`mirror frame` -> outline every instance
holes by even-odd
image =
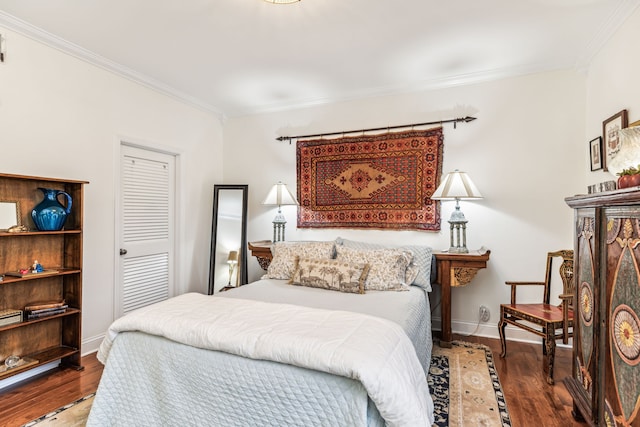
[[[248,277],[247,260],[248,256],[247,233],[247,218],[248,196],[248,185],[239,185],[215,184],[214,189],[211,243],[209,280],[208,294],[211,295],[215,292],[215,276],[217,235],[219,200],[219,194],[221,190],[242,190],[241,231],[241,237],[240,244],[241,256],[237,268],[237,273],[239,276],[239,285],[241,286],[248,283]]]
[[[9,227],[17,226],[21,226],[22,225],[21,221],[20,206],[20,202],[15,200],[0,200],[0,203],[7,204],[14,204],[15,206],[15,223],[10,225],[8,228],[0,228],[0,231],[4,232],[8,231]]]

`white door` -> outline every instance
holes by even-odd
[[[119,215],[119,247],[118,278],[116,286],[116,318],[141,307],[164,300],[174,295],[173,270],[174,261],[175,173],[175,156],[173,155],[122,144],[120,158]]]

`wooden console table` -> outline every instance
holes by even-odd
[[[442,334],[439,346],[450,348],[452,339],[451,322],[451,288],[467,286],[472,280],[479,269],[486,268],[490,255],[490,250],[484,248],[464,254],[434,251],[437,267],[437,276],[436,283],[441,285],[441,322]],[[262,269],[267,270],[272,258],[271,249],[272,242],[268,240],[253,242],[249,242],[248,246],[251,253],[257,260]]]
[[[452,335],[451,326],[451,288],[467,286],[475,276],[479,269],[486,268],[487,262],[490,256],[490,251],[485,248],[479,250],[475,250],[465,254],[434,251],[437,263],[437,276],[436,283],[441,285],[441,324],[442,334],[440,342],[441,347],[451,348]]]
[[[251,252],[251,256],[255,256],[261,268],[266,271],[271,261],[272,257],[271,249],[272,241],[268,240],[262,240],[264,241],[249,242],[248,247]]]

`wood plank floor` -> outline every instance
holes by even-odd
[[[44,374],[19,384],[10,387],[0,392],[0,427],[16,427],[24,424],[64,405],[96,391],[104,366],[97,360],[94,353],[81,358],[85,370],[79,371],[72,369],[54,370],[52,374]]]
[[[485,344],[491,348],[500,380],[503,386],[510,415],[514,427],[542,426],[547,427],[572,427],[583,426],[587,424],[574,421],[571,415],[572,401],[561,380],[569,374],[571,367],[571,351],[567,349],[557,349],[555,375],[556,382],[554,386],[547,385],[542,372],[542,354],[540,345],[512,342],[508,342],[508,354],[506,359],[499,359],[500,345],[498,340],[479,337],[466,337],[453,335],[455,339]],[[95,391],[102,373],[102,366],[95,357],[95,353],[82,358],[84,371],[59,370],[50,375],[45,375],[13,387],[0,393],[0,427],[17,427],[57,408]]]
[[[557,348],[554,368],[554,379],[556,383],[552,386],[548,385],[542,371],[543,363],[542,346],[533,344],[507,341],[507,357],[502,360],[499,356],[501,351],[499,340],[480,337],[468,337],[454,334],[454,339],[484,344],[490,347],[494,356],[494,361],[499,378],[502,385],[513,426],[518,427],[540,426],[549,427],[570,427],[587,426],[586,422],[576,422],[572,416],[572,399],[562,382],[571,373],[571,349],[563,348]]]

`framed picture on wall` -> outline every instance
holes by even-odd
[[[590,150],[590,159],[591,171],[599,170],[603,168],[602,161],[602,137],[597,137],[589,142]]]
[[[607,165],[612,158],[620,151],[620,139],[618,135],[618,131],[627,127],[628,121],[627,111],[626,109],[619,112],[607,119],[603,123],[603,133],[602,137],[603,147],[603,166],[604,170],[608,170]]]

